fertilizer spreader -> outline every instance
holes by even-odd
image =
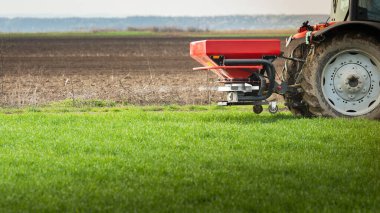
[[[281,53],[280,40],[205,40],[191,43],[190,53],[193,58],[204,66],[195,68],[193,70],[209,70],[213,72],[219,77],[219,81],[225,85],[217,89],[222,92],[228,92],[227,101],[218,103],[223,106],[232,105],[254,105],[254,113],[261,113],[263,109],[262,105],[269,104],[269,111],[275,114],[278,110],[276,102],[268,102],[266,101],[274,92],[281,93],[282,86],[276,83],[275,79],[276,75],[276,71],[272,63]]]

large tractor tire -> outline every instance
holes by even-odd
[[[309,111],[315,116],[336,117],[356,117],[374,119],[380,119],[380,41],[373,37],[360,33],[349,33],[324,41],[315,47],[314,51],[308,57],[302,73],[302,81],[301,85],[304,92],[303,100],[307,103]]]

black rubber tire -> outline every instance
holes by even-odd
[[[256,114],[261,114],[263,111],[263,107],[260,105],[257,105],[253,106],[253,112]]]
[[[373,37],[368,36],[363,33],[349,33],[344,35],[339,35],[331,39],[326,40],[315,46],[314,53],[310,54],[303,69],[301,86],[304,91],[303,100],[307,103],[309,111],[315,116],[332,117],[347,117],[351,118],[354,116],[349,116],[339,113],[328,104],[322,91],[321,81],[324,68],[331,58],[337,54],[345,50],[356,49],[367,53],[376,58],[380,61],[380,41]],[[371,119],[380,119],[380,103],[375,109],[365,115],[357,116],[355,117]]]

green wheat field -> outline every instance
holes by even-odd
[[[378,121],[339,119],[306,119],[294,117],[285,111],[275,115],[268,114],[254,115],[249,107],[234,107],[222,108],[210,106],[157,106],[143,107],[110,105],[100,102],[80,107],[68,106],[66,102],[38,108],[0,109],[0,212],[212,212],[353,212],[380,212],[380,126]]]

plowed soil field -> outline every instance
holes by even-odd
[[[216,78],[213,74],[202,71],[192,71],[192,67],[200,66],[189,57],[189,42],[200,39],[179,37],[117,38],[21,38],[2,39],[0,47],[0,104],[4,106],[13,106],[36,105],[67,99],[96,99],[109,100],[139,105],[160,104],[206,104],[222,100],[222,95],[212,90],[216,85]]]

